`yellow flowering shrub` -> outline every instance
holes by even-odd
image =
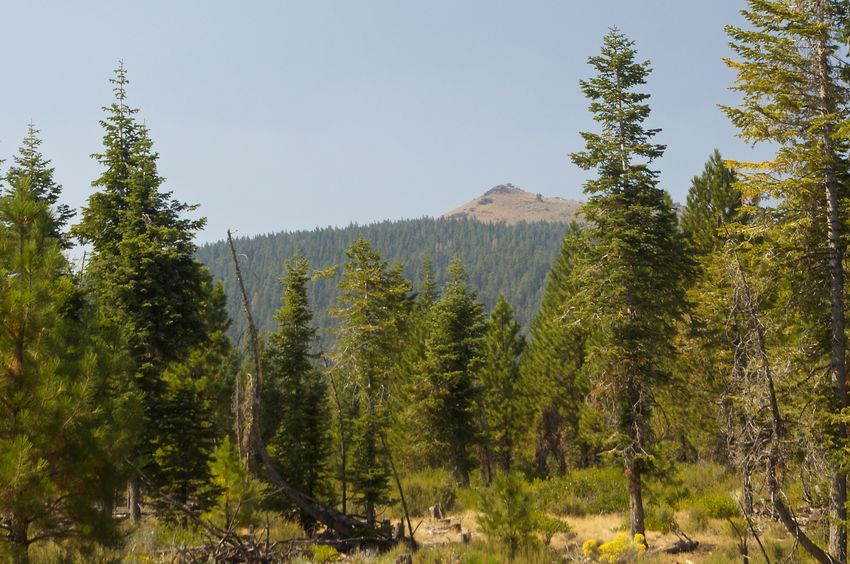
[[[646,552],[646,543],[645,538],[642,534],[637,534],[631,539],[627,533],[620,533],[615,538],[608,542],[600,544],[598,541],[592,539],[585,542],[582,549],[583,555],[594,561],[607,564],[621,564],[634,561]]]

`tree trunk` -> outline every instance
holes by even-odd
[[[18,514],[12,516],[11,530],[9,534],[9,540],[13,545],[14,562],[17,564],[26,564],[29,562],[28,553],[29,540],[28,533],[29,522],[26,518]]]
[[[630,521],[630,535],[632,540],[637,533],[645,536],[645,520],[642,496],[641,471],[633,455],[627,457],[626,466],[626,475],[628,483],[629,497]]]
[[[139,524],[141,520],[141,497],[139,476],[133,475],[128,482],[128,502],[130,514],[135,525]]]
[[[841,231],[842,216],[839,205],[839,183],[835,168],[836,155],[833,139],[833,128],[827,120],[821,132],[822,150],[826,164],[824,168],[824,181],[827,210],[830,281],[831,328],[830,373],[835,399],[835,413],[848,408],[847,376],[845,356],[846,343],[844,309],[844,281],[843,262],[844,250]],[[847,475],[838,462],[833,461],[833,474],[831,478],[830,501],[830,525],[828,551],[840,561],[847,561]],[[831,81],[831,72],[827,47],[829,40],[827,31],[816,43],[814,50],[817,78],[820,117],[827,117],[834,114],[836,103],[828,86]],[[835,426],[836,441],[839,449],[844,449],[847,438],[847,433],[844,423]],[[820,22],[826,22],[826,0],[816,0],[816,19]]]
[[[465,488],[470,485],[470,479],[469,472],[464,462],[466,454],[461,448],[459,448],[455,458],[455,463],[454,476],[459,486]]]

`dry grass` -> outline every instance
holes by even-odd
[[[706,529],[698,533],[688,533],[701,544],[695,552],[675,555],[657,554],[642,558],[641,562],[712,564],[723,562],[740,562],[733,537],[729,534],[727,526],[722,520],[711,520]],[[570,525],[572,532],[568,534],[557,534],[552,540],[551,547],[561,554],[578,554],[585,541],[592,539],[604,542],[611,540],[624,530],[625,516],[620,513],[561,518]],[[485,539],[478,529],[475,510],[446,515],[447,524],[424,518],[416,534],[417,541],[424,547],[434,547],[461,543],[460,533],[446,526],[459,523],[463,531],[471,531],[473,539],[480,541]],[[783,529],[774,523],[762,523],[763,542],[775,548],[781,546],[786,552],[793,543]],[[651,549],[672,546],[678,539],[673,533],[663,534],[657,531],[648,531],[647,540]],[[762,561],[755,542],[751,541],[750,553],[753,563]],[[687,531],[688,516],[681,511],[676,518]]]

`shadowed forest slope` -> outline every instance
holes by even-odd
[[[437,283],[441,285],[445,282],[448,263],[452,256],[460,257],[467,269],[470,283],[489,310],[502,292],[513,306],[521,323],[526,326],[540,302],[547,272],[554,261],[566,229],[566,224],[544,222],[508,224],[502,223],[486,223],[465,219],[423,219],[390,221],[363,226],[353,225],[343,228],[320,228],[310,231],[285,232],[236,239],[237,250],[241,254],[254,314],[260,329],[266,331],[273,330],[273,316],[280,304],[281,287],[278,280],[282,275],[284,261],[298,251],[309,260],[314,271],[343,264],[345,249],[360,237],[368,238],[387,261],[404,264],[404,272],[417,288],[421,273],[423,256],[430,255]],[[233,321],[232,334],[239,342],[245,334],[245,321],[240,309],[234,269],[227,244],[222,241],[200,247],[197,257],[209,267],[214,278],[223,282],[227,296],[229,313]],[[327,331],[332,322],[328,311],[337,296],[337,275],[318,280],[310,285],[310,304],[316,313],[315,322],[323,341],[327,342]]]

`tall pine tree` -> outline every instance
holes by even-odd
[[[115,101],[105,109],[103,151],[94,155],[104,170],[93,186],[97,189],[82,212],[81,221],[73,230],[82,243],[90,244],[92,248],[85,275],[109,323],[124,335],[134,363],[134,380],[144,399],[145,417],[143,437],[137,452],[137,459],[157,487],[186,501],[198,492],[196,487],[186,488],[185,466],[191,467],[198,474],[190,481],[197,486],[206,481],[212,428],[204,422],[213,417],[208,404],[197,405],[197,383],[183,380],[198,378],[196,371],[175,367],[188,359],[195,347],[212,347],[211,336],[218,334],[218,327],[209,327],[210,308],[214,306],[213,286],[207,271],[195,258],[194,233],[204,225],[204,220],[183,217],[195,208],[175,200],[161,188],[164,179],[157,172],[157,158],[147,127],[136,120],[137,111],[126,104],[127,75],[122,65],[115,72],[114,85]],[[204,441],[179,435],[191,432],[179,422],[188,412],[197,409],[198,425],[207,427]],[[131,506],[135,520],[139,518],[138,480],[131,484]]]
[[[465,487],[469,485],[469,474],[474,465],[472,449],[479,442],[480,434],[477,415],[479,390],[476,384],[476,374],[481,362],[481,350],[485,324],[483,309],[474,292],[469,288],[463,264],[456,256],[449,265],[450,279],[440,298],[431,309],[423,368],[427,382],[428,398],[421,404],[428,418],[427,431],[436,448],[448,463],[458,483]]]
[[[286,484],[313,498],[323,497],[329,449],[329,421],[327,385],[316,364],[317,355],[313,353],[317,334],[312,326],[312,315],[307,298],[307,284],[309,280],[309,262],[299,254],[287,260],[282,304],[276,316],[278,330],[270,335],[264,352],[267,395],[267,404],[263,412],[270,419],[269,440],[270,454]],[[302,525],[308,528],[313,524],[307,515],[301,514]]]
[[[389,396],[397,370],[410,306],[409,296],[411,285],[402,275],[400,266],[389,267],[367,240],[360,238],[346,252],[347,260],[340,285],[341,292],[334,314],[338,320],[337,339],[333,356],[336,370],[345,377],[351,420],[348,425],[351,435],[350,442],[351,478],[355,500],[363,509],[368,525],[375,525],[378,506],[388,501],[390,468],[386,437],[389,421]]]
[[[657,174],[648,164],[663,154],[664,146],[651,142],[658,130],[645,128],[644,122],[649,116],[648,95],[636,90],[645,83],[650,63],[637,61],[633,43],[615,28],[604,37],[600,55],[588,58],[597,75],[580,83],[582,91],[590,100],[589,108],[600,128],[599,133],[581,132],[587,150],[572,154],[572,161],[583,169],[595,169],[599,175],[585,184],[585,192],[591,196],[581,211],[588,221],[588,245],[576,270],[583,287],[572,304],[584,311],[585,325],[592,333],[586,346],[596,396],[608,406],[617,434],[614,442],[624,461],[630,500],[630,534],[645,534],[642,481],[653,455],[649,421],[652,411],[654,389],[667,378],[676,319],[683,304],[683,276],[687,263],[675,216],[664,191],[657,187]]]
[[[92,538],[111,543],[117,539],[112,512],[112,493],[125,475],[124,459],[132,449],[133,423],[138,413],[126,382],[122,382],[121,348],[110,348],[109,337],[101,333],[90,305],[75,283],[61,249],[60,239],[52,232],[56,224],[43,198],[33,192],[27,176],[16,176],[9,191],[0,199],[0,317],[3,321],[0,340],[3,361],[0,378],[0,512],[3,516],[1,545],[7,540],[12,546],[11,555],[0,545],[0,557],[26,562],[28,546],[35,542],[64,537]]]
[[[573,223],[566,231],[556,263],[548,273],[541,305],[530,326],[527,350],[523,356],[521,370],[524,379],[533,390],[538,399],[534,418],[536,428],[535,464],[538,475],[545,476],[550,473],[550,467],[553,462],[558,473],[564,474],[570,464],[587,465],[592,459],[591,449],[581,433],[581,416],[585,409],[584,399],[588,391],[582,372],[586,332],[570,310],[570,301],[579,288],[573,272],[579,252],[586,244],[579,226]]]
[[[493,457],[502,471],[509,472],[514,468],[517,456],[527,432],[532,400],[529,388],[522,380],[519,368],[521,355],[525,347],[525,341],[510,305],[504,297],[500,296],[488,320],[482,346],[483,360],[480,373],[487,441]]]

